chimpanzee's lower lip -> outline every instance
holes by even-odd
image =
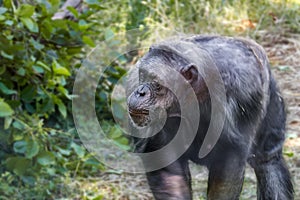
[[[129,114],[132,115],[149,115],[149,111],[147,110],[133,110],[129,109]]]

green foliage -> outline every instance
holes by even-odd
[[[59,10],[60,1],[38,1],[27,4],[16,1],[4,0],[0,5],[0,40],[1,44],[0,51],[1,66],[0,72],[0,170],[3,174],[0,178],[0,193],[1,199],[11,195],[21,199],[30,199],[35,196],[34,192],[38,192],[41,196],[51,195],[51,191],[58,190],[53,186],[48,186],[55,184],[57,175],[65,176],[72,175],[72,170],[75,170],[74,176],[78,171],[81,164],[84,169],[101,168],[100,162],[91,162],[91,155],[82,147],[78,141],[76,133],[72,128],[71,103],[72,95],[70,94],[75,70],[79,65],[80,59],[84,57],[86,45],[93,47],[94,43],[89,34],[95,33],[93,27],[96,23],[90,16],[101,7],[92,4],[90,9],[82,13],[76,13],[75,9],[68,8],[76,16],[76,21],[66,20],[52,20],[51,16]],[[40,191],[28,190],[32,187],[45,182],[45,189],[42,185]],[[16,192],[19,186],[23,188],[19,197]],[[22,196],[23,191],[26,195]]]

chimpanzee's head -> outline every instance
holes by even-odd
[[[177,90],[185,90],[183,85],[178,83],[177,79],[175,74],[179,76],[183,76],[187,85],[192,86],[197,96],[207,92],[207,89],[204,82],[197,69],[197,66],[186,59],[177,51],[165,46],[155,46],[149,49],[151,50],[136,64],[139,71],[139,77],[134,77],[139,79],[139,86],[132,91],[127,100],[128,108],[130,116],[134,123],[138,126],[147,126],[151,120],[150,110],[162,109],[167,112],[167,117],[171,115],[176,115],[180,116],[180,110],[177,99],[174,94],[166,85],[171,84]],[[177,73],[173,73],[172,70],[176,70]]]

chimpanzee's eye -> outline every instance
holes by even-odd
[[[153,86],[155,91],[159,91],[163,88],[162,87],[159,83],[155,82],[154,81]]]

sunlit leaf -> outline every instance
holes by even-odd
[[[0,15],[4,14],[7,10],[7,8],[1,7],[0,8]]]
[[[27,18],[32,16],[34,12],[35,8],[34,6],[27,4],[21,4],[21,5],[18,10],[17,13],[20,17],[24,17]]]
[[[110,131],[109,133],[109,137],[112,139],[114,139],[118,138],[122,136],[122,132],[121,129],[115,126],[113,126]]]
[[[32,32],[37,33],[39,30],[37,23],[30,18],[23,18],[22,16],[21,20],[24,25]]]
[[[69,71],[67,71],[69,70],[63,67],[58,67],[60,68],[56,68],[54,71],[57,75],[61,75],[70,76],[71,75]]]
[[[5,16],[1,15],[0,16],[0,21],[3,21],[7,18]]]
[[[54,60],[52,64],[52,67],[55,74],[60,75],[70,76],[71,75],[67,68],[61,66],[58,62]]]
[[[67,8],[77,19],[79,16],[78,11],[73,7],[72,6],[68,6]]]
[[[48,165],[55,164],[55,157],[52,152],[46,151],[42,151],[44,152],[40,152],[37,156],[37,162],[41,165],[45,166]]]
[[[66,107],[63,102],[59,99],[56,101],[56,103],[58,107],[58,109],[61,114],[65,119],[67,115],[67,111]]]
[[[83,147],[80,146],[73,142],[72,142],[71,146],[79,157],[81,158],[84,157],[85,153],[85,149],[84,151]]]
[[[95,47],[95,43],[94,42],[91,38],[87,36],[83,36],[82,39],[84,43],[92,47]]]
[[[12,90],[6,87],[7,86],[3,84],[5,83],[0,82],[0,90],[5,94],[9,95],[13,94],[17,94],[18,93],[14,90]]]
[[[14,112],[9,105],[5,102],[0,100],[0,117],[4,117],[11,116]]]
[[[4,128],[5,130],[9,128],[13,120],[13,118],[11,117],[5,117],[4,126]]]
[[[45,70],[50,71],[51,71],[50,67],[48,66],[44,63],[40,61],[36,61],[38,62],[36,64],[44,68]]]
[[[12,55],[10,55],[3,51],[1,51],[1,55],[5,58],[12,60],[13,60],[14,56]]]

